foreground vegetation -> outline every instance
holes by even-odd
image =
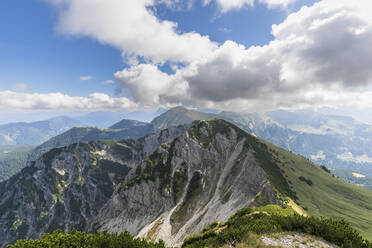
[[[213,247],[266,247],[261,240],[261,235],[270,235],[285,232],[292,232],[312,235],[323,239],[344,248],[372,248],[372,243],[366,240],[346,222],[342,220],[334,220],[326,218],[306,217],[299,215],[290,208],[284,209],[276,205],[267,205],[269,206],[254,208],[245,208],[240,210],[225,223],[214,222],[206,226],[201,233],[188,236],[181,247],[186,248]],[[92,234],[88,234],[74,230],[69,234],[57,230],[51,234],[44,234],[40,239],[32,240],[19,240],[13,245],[8,245],[7,248],[86,248],[165,248],[164,242],[153,243],[134,238],[127,232],[119,234],[100,233]]]
[[[94,234],[88,234],[74,230],[69,234],[61,232],[57,230],[51,234],[44,234],[41,239],[29,240],[21,240],[17,241],[14,245],[8,245],[7,248],[166,248],[163,242],[156,243],[152,243],[139,239],[135,239],[127,232],[119,234],[100,233]]]
[[[286,232],[295,232],[313,235],[324,239],[341,247],[348,248],[372,248],[372,243],[363,239],[361,235],[343,220],[334,220],[326,218],[306,217],[299,215],[290,209],[281,209],[281,207],[274,205],[269,205],[265,207],[241,209],[225,223],[221,223],[215,222],[205,227],[201,233],[189,236],[185,241],[182,247],[187,248],[210,247],[220,247],[226,245],[233,246],[238,243],[249,242],[253,234],[268,234]]]

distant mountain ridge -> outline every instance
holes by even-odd
[[[188,124],[192,120],[196,120],[200,119],[207,120],[218,118],[226,120],[234,124],[248,132],[255,135],[283,148],[304,156],[319,164],[325,165],[331,168],[346,168],[372,177],[372,126],[355,120],[351,117],[328,115],[323,114],[312,111],[290,111],[280,110],[261,114],[257,113],[249,114],[224,111],[218,114],[214,114],[204,113],[179,107],[171,110],[153,120],[160,127],[165,127],[178,124],[183,122]]]
[[[3,125],[0,125],[0,145],[38,145],[50,138],[55,136],[71,128],[72,127],[81,125],[82,123],[74,119],[67,117],[57,117],[48,120],[28,123],[21,122],[15,123],[11,123]]]
[[[62,134],[52,138],[35,149],[35,151],[30,155],[29,160],[34,160],[48,150],[78,142],[86,142],[99,139],[106,140],[118,140],[126,138],[137,138],[160,130],[167,127],[190,123],[195,120],[210,120],[214,118],[224,119],[251,133],[285,149],[304,156],[319,164],[325,165],[331,168],[345,168],[372,177],[372,126],[358,122],[349,117],[325,115],[310,111],[299,111],[293,112],[281,110],[262,114],[255,113],[249,114],[230,112],[225,111],[218,114],[201,112],[180,107],[176,107],[167,111],[156,118],[150,123],[127,120],[122,120],[107,129],[82,127],[69,130]]]
[[[151,120],[162,113],[164,113],[164,109],[160,109],[154,112],[135,111],[137,112],[117,111],[98,111],[71,117],[67,116],[59,116],[46,120],[31,122],[14,122],[0,125],[0,146],[7,145],[27,145],[36,146],[41,144],[49,139],[62,133],[74,127],[92,127],[107,128],[124,119],[140,119]]]
[[[184,124],[189,124],[196,120],[205,119],[209,120],[217,117],[217,115],[204,113],[187,109],[183,107],[177,107],[167,111],[161,115],[155,118],[152,122],[148,123],[132,120],[123,119],[108,128],[86,127],[76,127],[69,130],[48,140],[35,148],[33,152],[30,155],[29,160],[34,160],[51,149],[68,145],[79,142],[87,142],[95,140],[117,140],[131,138],[138,138],[149,134],[158,132],[163,129]]]

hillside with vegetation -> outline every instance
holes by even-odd
[[[372,248],[372,243],[366,240],[345,221],[323,218],[309,217],[301,216],[291,209],[282,209],[281,207],[273,205],[268,205],[264,207],[240,209],[237,213],[230,217],[227,222],[220,223],[214,222],[206,226],[201,233],[192,235],[186,238],[182,246],[184,248],[215,247],[266,247],[263,237],[271,236],[289,232],[290,234],[297,233],[312,235],[313,239],[320,238],[340,247],[359,248]],[[301,243],[302,247],[306,245],[306,241]]]
[[[144,240],[138,239],[133,238],[128,232],[124,232],[120,234],[99,233],[93,234],[89,234],[81,232],[74,230],[70,233],[64,233],[58,230],[50,234],[44,234],[40,239],[30,240],[21,240],[17,241],[14,245],[8,245],[7,248],[52,248],[122,248],[166,248],[163,242],[154,243],[148,242]]]
[[[262,248],[272,246],[267,244],[286,236],[286,245],[282,247],[291,247],[290,237],[294,237],[298,240],[293,241],[293,244],[297,242],[303,247],[336,247],[331,244],[333,244],[339,247],[358,248],[372,248],[372,243],[366,240],[345,221],[301,216],[290,208],[284,209],[276,205],[268,205],[263,207],[245,208],[239,210],[225,222],[213,222],[205,226],[201,232],[187,237],[181,246],[185,248],[214,247]],[[34,248],[51,247],[60,248],[64,247],[77,248],[104,248],[108,247],[115,248],[166,248],[163,240],[156,243],[134,238],[130,233],[126,232],[119,234],[100,233],[90,234],[80,232],[74,229],[69,233],[65,233],[57,230],[50,234],[44,234],[40,239],[30,240],[19,240],[13,245],[6,246],[9,248]]]

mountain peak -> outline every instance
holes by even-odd
[[[229,133],[231,129],[233,129],[239,138],[240,137],[241,137],[248,134],[243,131],[236,126],[222,119],[220,119],[214,118],[216,119],[206,120],[202,120],[194,121],[188,131],[189,135],[196,138],[201,138],[200,135],[203,136],[210,136],[210,137],[214,136],[218,133],[223,135],[228,136]]]
[[[190,110],[188,109],[183,106],[177,106],[175,107],[174,107],[168,110],[167,113],[168,111],[175,112],[180,112],[178,111],[186,112]]]
[[[154,127],[155,130],[158,130],[165,129],[171,126],[176,126],[185,124],[189,124],[196,120],[209,120],[214,118],[218,118],[218,115],[214,114],[205,113],[193,110],[191,110],[181,106],[179,106],[169,110],[163,114],[155,118],[151,123]]]
[[[125,129],[132,128],[140,126],[145,126],[149,124],[147,123],[135,120],[132,120],[124,119],[109,127],[111,129]]]

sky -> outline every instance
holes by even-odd
[[[0,8],[0,115],[29,117],[34,113],[53,113],[108,110],[153,110],[181,105],[193,108],[216,109],[248,112],[278,109],[324,108],[369,110],[372,105],[372,16],[372,3],[368,0],[349,1],[343,0],[135,0],[1,0]]]

